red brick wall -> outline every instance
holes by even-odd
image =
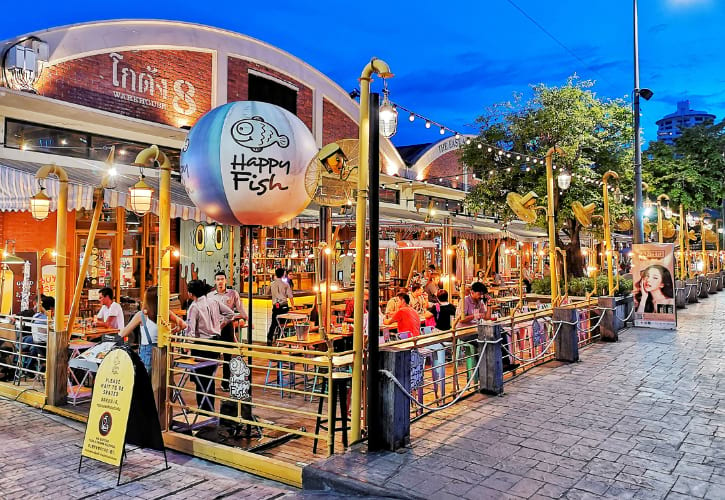
[[[462,187],[462,176],[463,166],[458,162],[459,152],[454,150],[444,154],[425,167],[423,171],[423,179],[430,179],[434,182],[437,182],[438,178],[444,178],[444,183],[448,180],[455,189],[459,183]],[[460,178],[458,181],[454,178],[457,174]]]
[[[357,139],[359,135],[358,126],[356,122],[351,119],[329,100],[325,98],[323,100],[323,139],[322,144],[325,145],[340,139],[350,138]]]
[[[111,52],[72,60],[53,65],[45,69],[36,87],[40,95],[95,108],[119,114],[178,127],[184,125],[193,125],[200,116],[211,108],[212,57],[211,53],[181,50],[131,50],[117,53],[123,58],[111,57]],[[153,95],[148,84],[148,74],[153,76]],[[114,81],[114,60],[117,60],[115,76]]]
[[[55,248],[56,232],[56,212],[51,212],[46,220],[40,221],[34,220],[29,212],[0,212],[0,220],[2,220],[2,230],[0,234],[4,246],[5,240],[15,240],[15,252],[41,252],[47,248]],[[66,260],[68,264],[67,272],[66,305],[69,309],[73,290],[75,275],[74,257],[77,253],[75,246],[75,211],[67,213],[67,247]]]
[[[313,103],[312,90],[302,83],[274,70],[253,62],[233,57],[228,57],[228,75],[227,90],[228,94],[227,98],[228,102],[239,101],[243,101],[248,99],[248,80],[249,68],[259,72],[270,76],[299,88],[297,99],[297,115],[311,131],[313,127]]]

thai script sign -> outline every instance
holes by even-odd
[[[135,68],[123,62],[124,56],[118,53],[114,52],[108,55],[112,61],[112,86],[120,90],[114,90],[112,94],[115,98],[165,110],[167,109],[169,98],[174,111],[180,114],[189,116],[195,113],[197,108],[194,98],[196,90],[192,83],[183,79],[175,79],[171,85],[171,94],[169,90],[169,80],[160,76],[158,68],[147,65],[143,68]]]

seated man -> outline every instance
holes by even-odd
[[[400,292],[397,297],[401,307],[391,316],[386,315],[386,319],[382,322],[386,325],[397,323],[397,328],[399,335],[407,331],[412,336],[420,336],[420,326],[421,322],[419,314],[409,305],[410,299],[409,294]]]
[[[100,289],[100,302],[102,306],[98,314],[94,319],[94,325],[96,326],[121,330],[125,327],[125,321],[122,307],[118,303],[114,301],[114,295],[113,290],[109,287]]]
[[[33,357],[37,358],[44,357],[48,335],[48,326],[47,322],[50,314],[51,317],[55,306],[55,301],[53,297],[41,295],[41,301],[38,308],[38,312],[32,316],[31,330],[32,334],[22,338],[21,352],[26,353]],[[35,369],[40,369],[40,361],[39,359]]]

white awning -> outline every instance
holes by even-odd
[[[399,240],[397,243],[397,248],[401,250],[419,249],[428,248],[437,248],[436,242],[431,240]]]
[[[0,159],[0,211],[30,211],[29,198],[38,191],[38,184],[35,175],[42,165],[38,163],[9,159]],[[68,210],[93,209],[93,190],[100,185],[103,172],[91,166],[63,167],[69,178]],[[178,180],[172,179],[170,192],[171,202],[171,217],[202,222],[213,222],[191,202],[184,188]],[[113,178],[110,186],[105,192],[104,203],[111,207],[123,207],[130,211],[130,202],[127,190],[139,180],[137,175],[121,174]],[[45,180],[44,184],[47,193],[51,198],[51,210],[55,212],[60,182],[54,176]],[[159,211],[158,193],[159,189],[159,179],[155,176],[156,172],[148,169],[145,181],[155,189],[152,211],[158,215]]]

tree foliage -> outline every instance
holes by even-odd
[[[720,207],[725,193],[723,186],[725,182],[725,121],[718,124],[706,124],[684,129],[681,137],[676,139],[674,147],[660,142],[652,142],[643,156],[643,178],[649,185],[649,194],[656,196],[663,193],[669,195],[671,205],[676,208],[680,203],[689,210],[701,211],[706,208]]]
[[[570,188],[561,194],[555,188],[554,199],[557,225],[570,239],[570,244],[566,246],[569,269],[574,276],[581,276],[584,272],[579,243],[580,225],[571,213],[571,203],[576,200],[586,204],[593,202],[597,204],[596,214],[602,214],[602,191],[600,180],[607,169],[619,173],[619,185],[622,192],[629,193],[632,189],[631,163],[632,117],[630,109],[622,99],[602,99],[595,94],[593,81],[580,79],[575,74],[561,87],[549,87],[543,84],[533,85],[531,98],[525,101],[522,94],[514,94],[512,100],[494,105],[475,121],[480,129],[478,138],[462,149],[461,160],[472,168],[481,180],[470,192],[465,201],[468,211],[497,216],[506,221],[516,217],[506,205],[506,194],[511,191],[523,194],[533,190],[539,197],[539,205],[546,205],[546,172],[542,162],[533,163],[533,158],[543,158],[551,146],[557,146],[565,152],[563,156],[554,155],[555,175],[564,167],[573,174]],[[629,209],[610,197],[610,206],[615,214],[623,214]],[[535,226],[546,227],[545,218],[540,211]]]

